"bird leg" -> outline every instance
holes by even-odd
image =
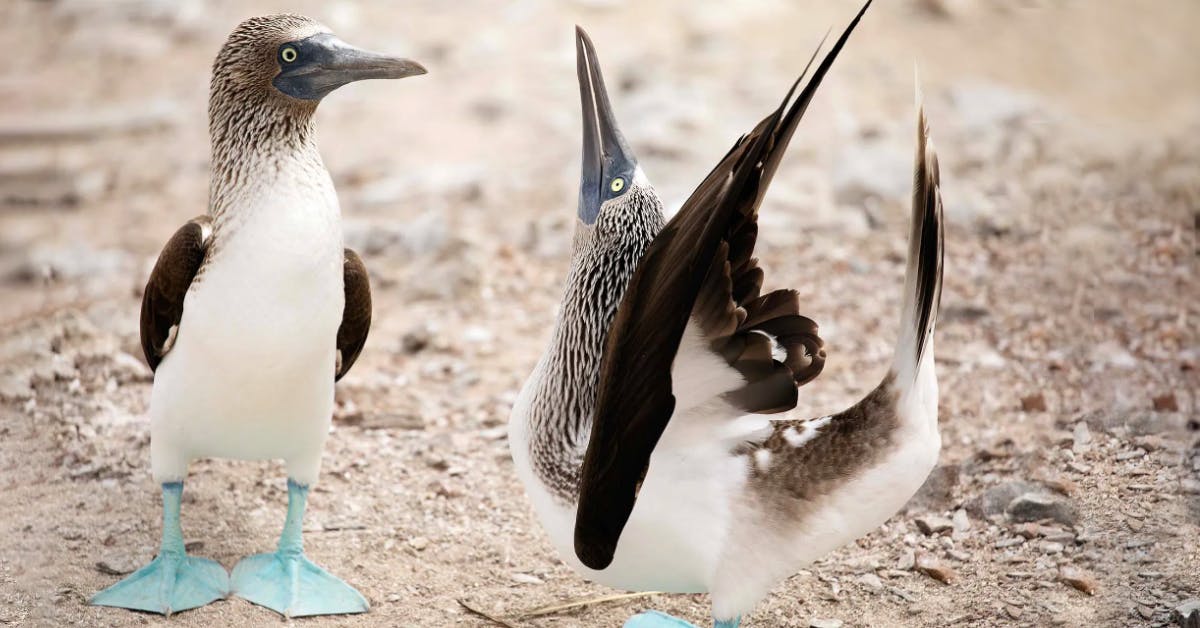
[[[303,550],[302,525],[309,487],[288,479],[288,511],[276,552],[255,555],[245,558],[236,565],[232,574],[233,591],[237,596],[290,617],[317,615],[361,613],[370,609],[367,601],[357,590],[315,564],[306,557]]]
[[[227,596],[229,591],[229,578],[224,568],[213,560],[187,556],[180,527],[180,513],[183,482],[171,482],[162,484],[163,500],[163,522],[162,541],[158,555],[149,563],[119,582],[95,595],[90,602],[94,605],[117,607],[159,613],[165,615],[202,606]]]

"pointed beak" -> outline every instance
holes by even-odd
[[[580,188],[579,218],[586,224],[594,224],[599,213],[601,205],[610,197],[610,183],[616,177],[621,176],[627,178],[623,185],[628,185],[638,162],[618,128],[610,104],[594,46],[585,31],[577,25],[577,70],[582,108],[583,138],[582,168]]]
[[[328,33],[321,33],[293,44],[298,51],[294,65],[282,64],[280,73],[273,79],[274,86],[292,97],[308,100],[319,100],[337,88],[355,81],[371,79],[396,79],[425,74],[427,70],[419,63],[409,59],[367,51],[351,45]]]

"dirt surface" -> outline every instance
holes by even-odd
[[[614,593],[585,582],[560,563],[531,513],[508,456],[505,428],[511,403],[546,341],[567,264],[576,195],[579,137],[572,24],[585,24],[598,46],[626,135],[669,206],[676,207],[736,138],[776,104],[827,27],[841,28],[857,7],[841,2],[652,3],[605,0],[440,3],[11,0],[0,11],[0,329],[0,625],[275,625],[278,616],[236,598],[166,618],[86,605],[88,597],[153,556],[159,536],[159,493],[149,474],[147,403],[152,375],[141,359],[136,321],[142,284],[161,245],[184,220],[205,210],[207,184],[206,93],[209,63],[229,30],[243,17],[282,9],[312,14],[353,43],[409,55],[431,68],[425,78],[350,86],[327,98],[317,119],[323,153],[341,195],[347,238],[372,270],[376,322],[361,360],[339,386],[337,415],[305,526],[311,558],[357,586],[373,603],[370,615],[296,621],[311,625],[483,626],[460,601],[521,626],[615,626],[635,611],[652,606],[707,624],[707,596],[660,595],[532,616],[523,611]],[[783,583],[745,621],[746,626],[1165,625],[1185,599],[1200,597],[1200,464],[1197,230],[1200,212],[1200,4],[1187,0],[1153,2],[890,0],[873,7],[816,98],[763,208],[760,248],[769,286],[797,288],[831,355],[823,376],[803,389],[799,416],[836,412],[869,390],[885,370],[898,321],[913,143],[913,63],[917,62],[943,170],[948,223],[945,289],[937,342],[944,447],[940,467],[904,514]],[[188,477],[182,520],[192,551],[227,565],[274,546],[286,500],[281,464],[198,461]]]

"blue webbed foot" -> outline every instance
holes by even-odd
[[[276,552],[246,557],[235,566],[232,576],[233,591],[237,596],[280,613],[287,617],[296,617],[316,615],[362,613],[370,609],[367,600],[354,588],[309,560],[302,554]]]
[[[303,553],[301,525],[307,499],[308,487],[289,479],[288,484],[289,500],[287,516],[280,538],[277,552],[246,557],[236,565],[232,574],[232,587],[236,595],[251,602],[276,611],[287,617],[360,613],[370,610],[368,602],[357,590],[310,561]]]
[[[635,615],[626,621],[622,628],[698,628],[691,623],[659,611],[650,610]],[[737,628],[740,622],[740,618],[727,621],[714,620],[714,628]]]
[[[650,610],[638,614],[630,618],[624,623],[623,628],[696,628],[692,623],[658,611]]]
[[[161,554],[151,562],[119,582],[95,595],[90,602],[95,605],[116,607],[160,613],[165,615],[202,606],[227,596],[229,591],[229,579],[224,567],[212,560],[170,552]]]
[[[165,615],[202,606],[227,596],[229,592],[229,578],[224,568],[213,560],[187,556],[180,526],[179,514],[183,486],[181,482],[170,482],[162,484],[163,502],[163,522],[162,541],[158,556],[148,564],[114,585],[96,594],[91,600],[91,604],[160,613]]]

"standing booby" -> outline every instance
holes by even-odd
[[[797,124],[825,74],[865,10],[865,5],[789,107],[803,74],[780,106],[737,142],[670,221],[665,223],[661,203],[615,124],[592,42],[582,30],[577,31],[577,64],[583,111],[583,171],[572,259],[560,310],[549,344],[514,405],[509,425],[510,445],[518,473],[551,540],[570,565],[591,580],[622,589],[711,593],[715,626],[731,628],[778,582],[825,554],[881,525],[917,490],[935,464],[940,447],[932,336],[941,287],[942,223],[937,164],[923,113],[919,113],[912,229],[900,339],[890,373],[863,400],[841,413],[809,421],[773,420],[763,415],[789,410],[797,404],[797,387],[819,375],[826,357],[815,322],[801,315],[795,290],[760,291],[764,276],[753,255],[757,232],[757,210]],[[682,620],[652,611],[631,618],[626,627],[691,626]]]
[[[140,342],[155,376],[150,406],[152,471],[163,490],[162,546],[155,560],[93,598],[92,603],[168,614],[201,606],[231,593],[289,616],[365,612],[369,604],[357,591],[304,557],[301,527],[308,491],[318,478],[321,451],[330,426],[335,382],[350,369],[364,345],[372,315],[367,273],[357,254],[343,247],[338,199],[315,143],[313,116],[321,99],[340,86],[363,79],[401,78],[426,73],[415,61],[360,50],[336,38],[323,25],[300,15],[278,15],[248,19],[235,28],[214,61],[210,92],[209,119],[212,148],[209,213],[182,226],[163,249],[144,291]],[[235,566],[231,579],[216,561],[186,555],[180,525],[180,501],[188,464],[194,458],[285,459],[288,475],[289,509],[276,552],[247,557]]]

